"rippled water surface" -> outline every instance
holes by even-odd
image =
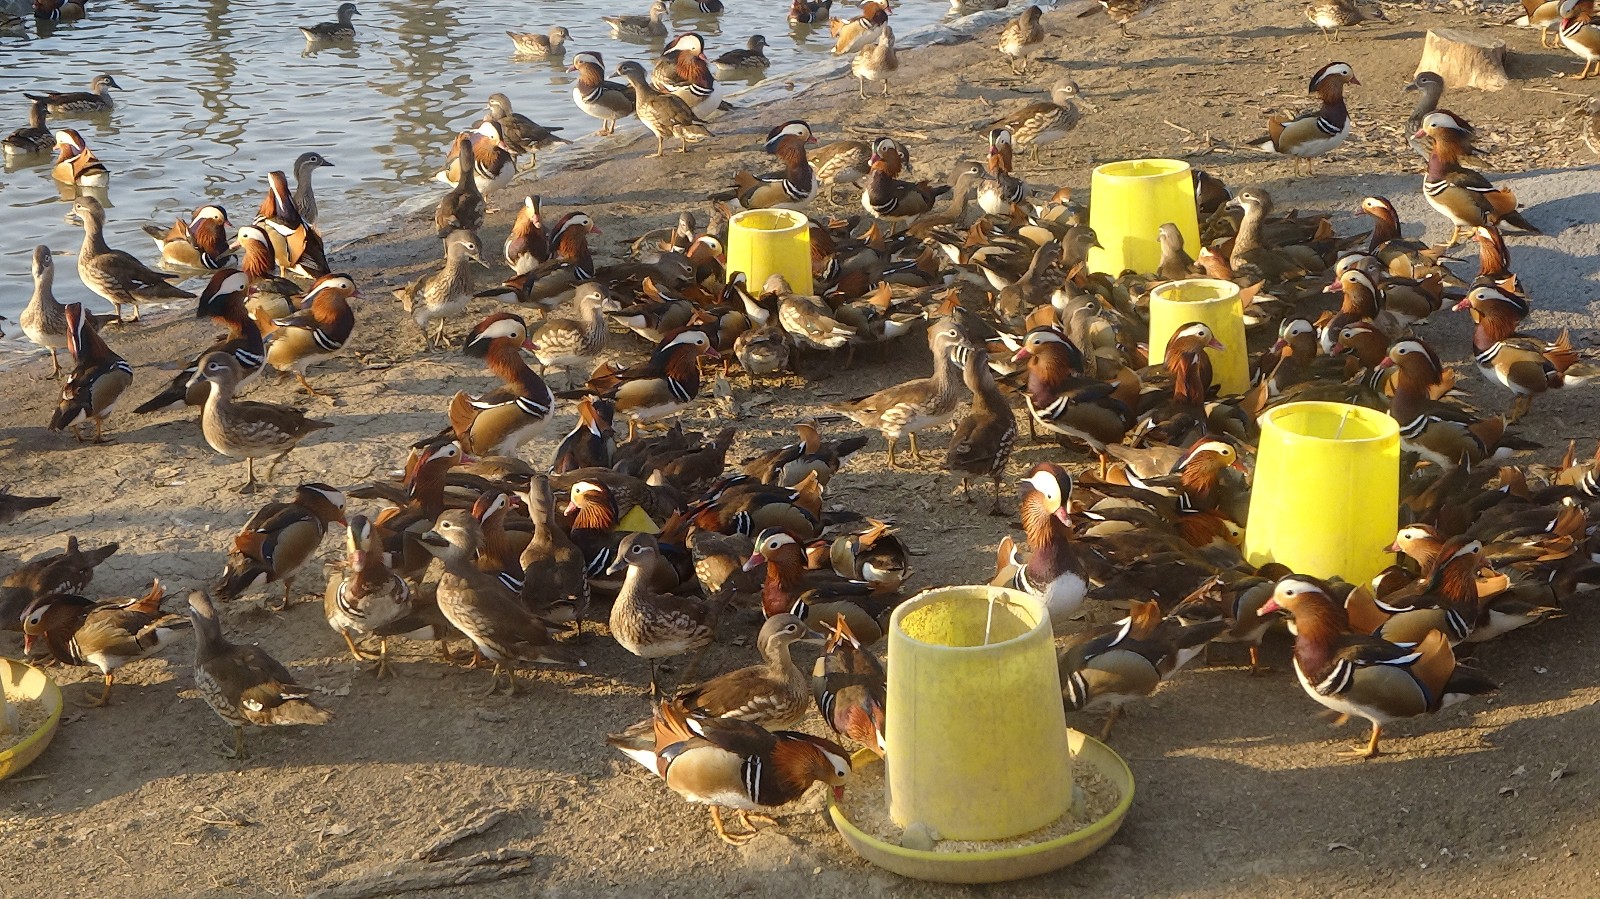
[[[153,264],[160,256],[141,224],[171,222],[207,201],[223,204],[236,226],[252,219],[270,170],[288,170],[299,153],[317,150],[336,165],[316,172],[320,227],[331,247],[384,226],[400,204],[441,191],[434,178],[455,131],[473,126],[489,93],[505,92],[517,110],[580,141],[599,125],[572,105],[566,60],[582,49],[598,49],[611,67],[624,58],[653,59],[661,46],[613,40],[601,15],[646,12],[647,1],[602,3],[591,0],[482,0],[461,4],[358,0],[357,39],[349,45],[310,50],[295,25],[333,20],[336,5],[277,0],[164,4],[91,0],[89,19],[48,28],[26,21],[27,33],[0,33],[0,134],[28,123],[23,91],[84,90],[95,73],[109,72],[125,90],[112,93],[117,107],[108,114],[51,120],[52,127],[77,127],[112,173],[107,240]],[[0,178],[0,313],[14,320],[31,292],[29,258],[36,243],[76,253],[82,229],[65,221],[73,191],[52,181],[48,156],[9,163]],[[710,58],[742,45],[753,32],[769,37],[770,79],[830,57],[828,28],[790,30],[787,0],[727,0],[728,12],[708,17],[681,0],[672,4],[671,33],[697,30],[706,36]],[[558,23],[573,32],[563,60],[516,57],[505,31],[542,31]],[[895,9],[896,32],[903,36],[944,16],[948,7],[938,0],[919,0]],[[78,284],[71,259],[57,265],[56,295],[64,301],[82,300],[97,312],[110,307]]]

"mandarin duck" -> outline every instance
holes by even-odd
[[[48,426],[53,433],[68,427],[81,443],[86,437],[79,427],[92,422],[94,443],[109,442],[104,436],[104,421],[133,379],[132,367],[108,346],[98,333],[93,317],[83,311],[81,304],[73,303],[65,307],[68,335],[68,349],[75,362],[74,370],[61,389],[60,400]]]
[[[717,194],[715,198],[727,200],[730,208],[736,210],[771,208],[799,209],[816,195],[819,181],[807,156],[806,146],[817,142],[808,124],[802,120],[791,120],[770,130],[764,145],[766,150],[784,163],[783,171],[756,175],[740,169],[734,176],[735,188],[732,196]]]
[[[861,744],[882,758],[886,755],[885,727],[887,696],[886,672],[882,662],[859,641],[842,615],[832,624],[823,626],[830,632],[823,653],[813,664],[812,689],[817,709],[832,730]]]
[[[189,299],[195,295],[168,283],[176,276],[152,270],[127,252],[110,248],[104,237],[105,209],[93,196],[81,195],[74,202],[71,213],[84,227],[85,235],[77,263],[80,280],[93,292],[112,303],[118,322],[122,321],[122,305],[132,305],[134,309],[133,321],[138,321],[140,303],[167,299]]]
[[[609,25],[613,38],[621,38],[650,40],[664,38],[668,31],[665,19],[669,9],[667,0],[653,0],[647,15],[629,15],[603,16],[602,21]]]
[[[466,263],[475,262],[487,269],[488,263],[481,257],[477,236],[470,231],[454,231],[445,238],[445,258],[443,267],[422,277],[394,293],[401,303],[403,310],[413,318],[424,337],[424,349],[445,348],[449,343],[445,335],[447,318],[464,310],[473,297],[471,275]]]
[[[876,42],[887,25],[890,9],[888,3],[880,3],[875,0],[869,0],[861,4],[860,14],[848,19],[833,18],[829,20],[830,33],[836,38],[832,53],[839,55],[854,52]]]
[[[1036,5],[1030,5],[1015,19],[1010,22],[1002,29],[999,40],[999,50],[1006,58],[1013,74],[1026,74],[1032,56],[1041,50],[1046,36],[1040,21],[1043,9]]]
[[[1173,616],[1163,616],[1157,601],[1134,602],[1127,617],[1118,622],[1074,635],[1061,652],[1058,662],[1065,706],[1070,711],[1108,711],[1107,718],[1099,739],[1107,739],[1126,702],[1148,696],[1203,650],[1206,644],[1228,627],[1223,619],[1187,624]]]
[[[475,178],[466,179],[458,178],[453,187],[442,196],[435,210],[434,219],[437,237],[443,239],[456,231],[476,232],[482,227],[486,208],[486,201]],[[456,138],[452,152],[456,158],[467,158],[472,152],[471,139],[469,133],[461,132]]]
[[[1082,352],[1055,325],[1031,328],[1011,361],[1026,364],[1025,401],[1030,414],[1030,428],[1035,424],[1060,435],[1083,442],[1099,453],[1120,442],[1133,426],[1140,396],[1140,379],[1129,370],[1114,382],[1103,381],[1083,375],[1084,358]]]
[[[1431,404],[1429,389],[1443,378],[1444,366],[1436,353],[1422,341],[1412,339],[1394,343],[1379,367],[1397,369],[1392,378],[1395,387],[1389,414],[1399,423],[1402,448],[1444,468],[1463,463],[1474,465],[1490,457],[1496,457],[1511,448],[1504,444],[1506,420],[1500,416],[1481,420],[1459,413],[1450,418],[1443,417],[1445,410]]]
[[[769,43],[766,37],[760,34],[753,34],[747,40],[745,48],[728,51],[718,56],[713,62],[717,72],[725,77],[729,75],[739,76],[761,72],[770,66],[770,61],[764,52]]]
[[[34,248],[31,266],[35,289],[18,319],[22,330],[31,342],[49,351],[52,363],[51,378],[59,378],[61,370],[57,350],[68,348],[69,331],[65,307],[53,294],[55,268],[51,252],[47,246],[39,245]]]
[[[387,554],[370,519],[362,515],[351,515],[347,523],[345,563],[331,573],[325,590],[323,612],[329,626],[345,640],[353,658],[359,662],[370,660],[356,645],[357,639],[373,636],[379,637],[376,673],[380,677],[393,673],[388,665],[387,646],[390,626],[412,614],[412,593],[410,585],[389,567]]]
[[[110,74],[100,74],[93,78],[88,92],[50,92],[43,94],[23,94],[28,100],[45,103],[50,115],[98,113],[111,111],[114,107],[114,102],[109,92],[111,89],[122,90]]]
[[[650,583],[661,552],[655,537],[642,533],[632,533],[623,538],[607,573],[613,575],[627,569],[621,588],[612,606],[609,623],[612,636],[629,653],[648,660],[650,668],[650,690],[653,695],[657,689],[656,671],[658,660],[692,652],[702,653],[712,641],[717,610],[703,600],[656,592]]]
[[[799,799],[815,781],[830,785],[838,799],[852,769],[845,749],[826,739],[794,731],[769,732],[761,726],[734,718],[699,718],[671,703],[662,701],[655,709],[653,740],[637,737],[608,738],[608,743],[661,778],[669,788],[692,803],[710,805],[713,826],[720,839],[731,845],[743,845],[758,836],[754,822],[772,824],[774,820],[752,812],[784,805]],[[722,808],[735,809],[745,832],[729,833],[722,819]]]
[[[606,80],[603,56],[598,52],[586,51],[576,55],[569,70],[579,73],[571,92],[574,102],[583,113],[602,121],[602,126],[594,135],[607,136],[614,133],[617,120],[635,114],[635,98],[629,86]]]
[[[1073,477],[1060,465],[1045,461],[1036,465],[1020,486],[1020,512],[1029,553],[1026,557],[1019,553],[1010,537],[1004,538],[997,554],[999,563],[994,585],[1010,587],[1039,598],[1044,602],[1054,629],[1060,631],[1080,609],[1087,595],[1089,584],[1078,549],[1074,546],[1069,502],[1073,484]]]
[[[1033,103],[1004,118],[985,126],[985,131],[1000,128],[1009,129],[1017,146],[1028,147],[1033,162],[1039,163],[1039,147],[1061,140],[1079,124],[1082,116],[1077,105],[1095,108],[1081,97],[1081,90],[1075,81],[1061,80],[1050,89],[1050,100]]]
[[[298,26],[307,41],[313,42],[348,41],[354,39],[356,32],[353,22],[353,17],[359,14],[356,4],[351,2],[344,2],[339,5],[336,12],[336,22],[323,22],[308,26]]]
[[[266,346],[266,363],[283,372],[293,372],[303,390],[309,395],[327,396],[314,388],[305,376],[310,366],[332,359],[343,351],[354,329],[355,319],[348,300],[363,297],[350,275],[335,273],[318,278],[306,293],[299,311],[273,321],[275,328]]]
[[[687,105],[695,117],[703,119],[718,111],[721,104],[721,89],[714,77],[706,55],[704,38],[694,31],[677,37],[665,47],[649,78],[651,85],[659,91],[670,93]]]
[[[299,155],[294,162],[292,168],[295,178],[295,187],[291,195],[304,222],[309,225],[314,225],[319,217],[319,211],[312,180],[316,170],[322,167],[334,167],[333,163],[317,152],[309,151]]]
[[[1355,0],[1315,0],[1304,8],[1306,17],[1318,28],[1325,40],[1340,41],[1340,28],[1358,25],[1371,19],[1388,21],[1380,8],[1371,14],[1361,8]]]
[[[513,110],[510,99],[503,93],[496,92],[490,95],[486,102],[485,116],[499,125],[506,148],[514,155],[518,156],[558,143],[572,143],[555,133],[565,129],[559,126],[544,126]]]
[[[258,646],[232,644],[224,636],[218,614],[208,595],[198,590],[189,594],[190,616],[197,634],[193,677],[201,695],[214,712],[235,730],[231,751],[225,749],[223,754],[236,759],[244,757],[244,727],[251,726],[322,725],[332,720],[333,714],[311,700],[312,690],[297,683],[292,673]]]
[[[206,318],[228,329],[228,333],[187,362],[159,394],[134,409],[135,414],[146,414],[181,404],[195,406],[204,404],[209,391],[207,383],[194,380],[202,359],[214,351],[230,354],[238,363],[241,375],[240,384],[248,383],[261,371],[265,358],[265,349],[260,329],[248,313],[245,302],[247,277],[236,269],[221,269],[214,273],[202,291],[195,317]]]
[[[331,271],[320,232],[306,222],[296,204],[285,174],[280,171],[270,171],[268,175],[268,190],[258,210],[253,226],[268,239],[273,251],[273,258],[282,274],[314,279]]]
[[[1402,89],[1406,91],[1417,91],[1419,95],[1408,121],[1406,134],[1409,146],[1426,162],[1431,154],[1431,141],[1425,137],[1416,136],[1425,117],[1437,109],[1446,86],[1442,76],[1430,71],[1421,71]]]
[[[519,275],[525,274],[549,259],[551,255],[550,236],[546,233],[541,216],[541,199],[537,194],[526,197],[518,211],[504,245],[505,262]]]
[[[1578,79],[1585,80],[1591,75],[1591,68],[1600,71],[1600,25],[1593,21],[1594,11],[1593,0],[1564,0],[1558,8],[1559,22],[1558,36],[1560,45],[1577,55],[1584,64]]]
[[[32,100],[30,106],[29,125],[15,130],[0,141],[0,151],[6,159],[49,152],[55,146],[56,138],[47,125],[48,106],[43,100]]]
[[[809,26],[823,23],[827,21],[833,0],[793,0],[787,18],[791,24]]]
[[[916,439],[917,431],[948,424],[960,403],[960,389],[953,368],[957,365],[954,356],[965,349],[970,350],[960,329],[948,318],[935,324],[928,332],[928,342],[933,358],[933,373],[930,377],[911,380],[867,396],[840,403],[829,403],[828,408],[841,413],[862,426],[878,430],[887,442],[890,469],[898,467],[894,451],[900,435],[907,434],[914,459],[921,461]]]
[[[523,572],[523,586],[520,598],[525,607],[544,617],[555,619],[570,616],[578,637],[582,637],[582,623],[589,607],[591,593],[586,571],[587,562],[578,546],[572,540],[558,516],[560,509],[555,502],[548,476],[538,473],[529,482],[526,497],[533,532],[519,559]]]
[[[813,472],[824,489],[846,459],[866,445],[867,438],[859,436],[837,440],[824,440],[815,423],[807,421],[794,425],[799,441],[760,454],[741,463],[741,472],[763,483],[791,487],[797,484]]]
[[[621,303],[604,288],[592,281],[578,285],[575,298],[576,316],[571,319],[548,319],[527,338],[540,363],[541,373],[551,366],[562,368],[567,373],[570,387],[572,370],[600,357],[606,348],[608,331],[605,315],[621,310]]]
[[[521,352],[531,348],[524,319],[517,315],[502,312],[489,315],[469,332],[463,351],[468,355],[483,358],[487,368],[501,379],[502,386],[475,398],[460,390],[454,395],[449,408],[450,430],[468,454],[485,456],[514,455],[517,449],[538,434],[548,422],[556,401],[548,386],[524,361]]]
[[[989,476],[993,485],[993,498],[990,515],[1005,515],[1000,505],[999,492],[1017,435],[1016,417],[1009,403],[998,387],[986,358],[979,351],[967,352],[963,367],[963,380],[972,396],[971,406],[966,416],[957,422],[946,456],[944,468],[962,473],[963,496],[971,503],[969,482],[972,476]]]
[[[1321,67],[1311,78],[1308,92],[1317,95],[1321,101],[1320,109],[1302,113],[1289,120],[1275,115],[1268,119],[1268,137],[1250,142],[1252,148],[1294,157],[1297,174],[1303,159],[1309,174],[1312,158],[1329,152],[1342,144],[1350,135],[1350,121],[1344,98],[1345,84],[1360,84],[1348,62],[1334,62]]]
[[[486,200],[489,195],[508,184],[516,172],[515,157],[508,148],[501,124],[497,120],[487,119],[467,134],[468,140],[465,148],[458,140],[452,147],[445,168],[436,174],[435,179],[450,186],[458,185],[465,171],[471,171],[478,191]],[[470,156],[460,151],[470,147]]]
[[[471,641],[479,654],[495,663],[487,696],[498,690],[502,673],[506,676],[508,696],[517,693],[514,665],[519,662],[583,668],[587,665],[572,648],[552,642],[544,621],[525,610],[517,599],[495,575],[479,569],[474,559],[484,543],[481,529],[469,510],[451,509],[442,513],[429,531],[421,536],[421,543],[445,565],[437,590],[438,606],[448,621]]]
[[[552,474],[562,474],[582,468],[595,467],[609,467],[616,449],[614,426],[614,403],[610,400],[587,396],[577,402],[575,410],[577,418],[573,428],[558,444],[551,468]]]
[[[675,413],[693,402],[698,396],[701,384],[698,358],[703,355],[716,359],[718,355],[705,331],[687,328],[662,341],[644,363],[618,370],[603,364],[580,391],[566,391],[557,395],[563,398],[575,398],[586,393],[611,401],[615,411],[629,417],[629,440],[633,439],[639,426],[651,424]]]
[[[237,492],[252,493],[257,489],[253,466],[254,458],[274,456],[266,474],[269,478],[278,464],[307,436],[315,431],[333,427],[331,423],[308,418],[302,410],[293,407],[248,401],[238,401],[233,397],[243,371],[232,354],[224,352],[210,352],[203,357],[190,383],[209,382],[210,390],[202,411],[202,432],[212,449],[224,456],[246,459],[247,479]]]
[[[53,148],[58,154],[50,172],[54,180],[77,188],[104,189],[109,185],[111,172],[89,147],[81,133],[74,129],[62,129],[55,132]]]
[[[665,139],[676,136],[680,141],[680,152],[685,153],[690,142],[698,142],[712,136],[695,107],[676,94],[659,90],[650,84],[642,65],[636,61],[628,60],[619,65],[613,74],[625,78],[633,88],[636,116],[656,137],[658,148],[653,157],[663,156]]]
[[[884,633],[877,618],[895,604],[894,597],[882,595],[874,584],[844,577],[832,571],[806,568],[805,546],[791,532],[780,527],[768,527],[755,536],[750,557],[743,566],[746,573],[765,567],[761,596],[762,610],[769,616],[786,612],[806,621],[828,622],[843,616],[868,644],[874,642]]]
[[[327,484],[312,482],[296,487],[293,501],[268,503],[251,516],[233,539],[223,575],[216,587],[217,599],[228,601],[257,586],[278,582],[283,583],[283,602],[275,609],[282,610],[291,604],[295,577],[317,552],[331,523],[344,523],[345,495]]]
[[[565,53],[565,44],[570,35],[569,29],[562,26],[552,26],[545,34],[526,32],[505,32],[513,44],[517,53],[529,56],[550,56],[559,57]]]
[[[895,46],[894,30],[885,24],[875,42],[860,49],[851,61],[851,72],[858,80],[858,93],[861,99],[866,100],[865,84],[869,81],[883,83],[882,96],[888,96],[890,76],[899,69],[899,61]]]
[[[1541,47],[1548,48],[1559,45],[1559,32],[1562,16],[1561,9],[1563,0],[1522,0],[1523,15],[1511,22],[1515,27],[1530,27],[1539,29]]]
[[[1378,746],[1384,724],[1437,711],[1473,696],[1496,691],[1497,685],[1475,671],[1458,666],[1445,636],[1435,630],[1414,646],[1399,646],[1379,638],[1349,633],[1346,612],[1332,599],[1326,584],[1300,574],[1280,579],[1270,600],[1259,609],[1262,616],[1282,610],[1292,618],[1295,633],[1294,668],[1302,688],[1314,701],[1345,716],[1358,716],[1371,722],[1371,734],[1366,747],[1342,755],[1368,759],[1380,754]]]
[[[223,208],[212,203],[197,209],[189,220],[177,219],[170,228],[164,230],[156,225],[144,225],[143,230],[153,238],[165,264],[184,268],[214,270],[232,264],[234,254],[229,244],[225,228],[231,225]]]
[[[869,163],[870,171],[861,198],[861,206],[870,215],[893,226],[899,223],[910,223],[932,210],[938,198],[952,189],[948,186],[931,186],[926,182],[915,183],[899,180],[898,176],[902,169],[902,158],[896,142],[887,138],[880,138],[873,142]]]
[[[95,568],[118,550],[120,544],[112,543],[86,551],[82,550],[76,536],[68,535],[64,549],[58,552],[46,553],[18,566],[0,579],[0,629],[17,631],[21,630],[20,613],[36,599],[54,594],[76,594],[84,592],[93,579]]]
[[[43,642],[54,659],[64,665],[84,665],[100,669],[104,685],[99,698],[84,700],[83,705],[96,707],[108,704],[116,670],[125,664],[158,652],[173,641],[188,623],[182,616],[163,613],[160,608],[165,591],[156,579],[145,596],[96,604],[86,611],[75,601],[78,597],[46,596],[34,602],[21,614],[27,652],[36,641]]]
[[[1543,233],[1518,213],[1515,195],[1509,189],[1496,187],[1480,173],[1461,165],[1460,158],[1471,152],[1472,126],[1454,113],[1440,110],[1425,116],[1416,135],[1432,138],[1432,148],[1423,185],[1423,193],[1430,206],[1448,218],[1454,226],[1448,245],[1452,246],[1479,225],[1504,223],[1532,234]]]

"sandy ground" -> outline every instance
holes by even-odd
[[[54,746],[24,775],[0,786],[0,895],[299,895],[395,869],[440,834],[489,809],[506,812],[497,826],[452,848],[455,857],[502,848],[532,853],[530,874],[495,884],[434,890],[433,896],[822,895],[946,896],[991,892],[908,882],[858,861],[826,824],[815,796],[782,812],[782,826],[738,850],[715,840],[705,816],[603,746],[601,736],[645,714],[644,665],[601,636],[584,645],[590,673],[526,675],[522,697],[482,699],[483,673],[446,668],[409,646],[401,679],[379,682],[355,669],[312,601],[272,615],[254,594],[224,610],[228,633],[264,645],[318,690],[338,717],[329,727],[251,734],[252,756],[241,768],[213,751],[226,731],[191,689],[188,642],[123,670],[112,707],[69,713]],[[1130,712],[1111,739],[1137,776],[1138,796],[1122,833],[1080,866],[1005,889],[1016,896],[1203,896],[1592,895],[1600,849],[1591,820],[1600,785],[1589,765],[1597,725],[1593,607],[1581,596],[1564,619],[1482,648],[1477,662],[1503,685],[1498,694],[1394,729],[1389,756],[1364,764],[1337,760],[1332,753],[1365,733],[1355,725],[1333,730],[1287,674],[1288,643],[1268,642],[1274,676],[1249,679],[1227,647]],[[729,114],[688,158],[642,159],[644,144],[601,144],[593,167],[540,178],[547,216],[585,207],[605,228],[603,259],[645,228],[666,224],[743,165],[764,166],[758,139],[774,122],[804,116],[823,139],[891,132],[907,138],[925,177],[941,177],[984,149],[973,127],[1029,100],[1065,73],[1101,108],[1026,178],[1085,188],[1093,163],[1146,155],[1181,156],[1237,185],[1265,185],[1284,207],[1336,212],[1349,232],[1355,200],[1377,191],[1394,198],[1411,232],[1442,238],[1444,224],[1421,203],[1416,162],[1400,150],[1409,79],[1428,26],[1474,27],[1475,18],[1390,5],[1391,24],[1354,30],[1331,46],[1307,28],[1296,3],[1165,2],[1123,42],[1102,18],[1073,18],[1076,5],[1045,17],[1055,40],[1046,72],[1013,78],[995,59],[992,34],[908,54],[891,99],[858,102],[852,78],[796,86],[790,100]],[[34,360],[5,374],[0,395],[12,413],[0,436],[14,489],[66,497],[0,533],[0,567],[59,546],[65,534],[124,545],[95,579],[96,596],[131,595],[157,574],[178,594],[217,575],[231,534],[259,503],[227,491],[243,471],[206,448],[191,414],[114,415],[115,445],[91,448],[42,430],[55,401],[46,363]],[[1592,344],[1598,182],[1580,139],[1575,58],[1523,31],[1498,30],[1511,46],[1513,85],[1501,94],[1454,93],[1445,101],[1491,135],[1490,153],[1549,236],[1512,242],[1513,263],[1533,297],[1538,328],[1572,327],[1580,346]],[[419,336],[381,286],[405,282],[433,264],[439,246],[421,218],[335,257],[366,289],[352,355],[317,374],[338,402],[309,404],[336,427],[299,449],[278,473],[274,497],[302,478],[349,486],[394,471],[408,442],[441,427],[449,395],[487,382],[461,355],[418,357]],[[918,556],[915,587],[986,580],[996,540],[1017,527],[961,503],[954,478],[932,466],[889,473],[877,439],[836,481],[829,502],[900,522]],[[1307,178],[1289,180],[1289,164],[1241,148],[1271,108],[1301,108],[1308,74],[1333,57],[1351,62],[1364,84],[1350,92],[1357,136]],[[732,380],[741,434],[732,458],[785,441],[787,424],[824,402],[926,372],[926,351],[914,339],[861,359],[852,375],[809,385]],[[151,394],[212,332],[184,319],[119,331],[111,341],[137,368],[134,403]],[[1597,433],[1591,392],[1541,399],[1521,432],[1548,448],[1532,458],[1550,463],[1570,437],[1587,453]],[[1441,314],[1426,330],[1448,361],[1467,358],[1467,322]],[[753,649],[730,642],[707,657],[718,668],[749,663]],[[95,686],[85,669],[57,671],[71,702]],[[255,387],[252,398],[305,404],[288,382]],[[527,455],[543,461],[570,419],[565,415]],[[684,418],[707,425],[728,410],[703,401]],[[1014,470],[1062,451],[1024,445]],[[496,247],[510,219],[501,213],[484,231]],[[62,297],[83,299],[63,264]],[[637,358],[638,341],[618,335],[623,358]],[[307,572],[303,590],[321,595],[321,574]],[[497,204],[514,210],[522,194],[511,190]]]

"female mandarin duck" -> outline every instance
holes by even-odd
[[[1340,754],[1360,759],[1378,756],[1382,727],[1390,722],[1433,712],[1471,697],[1498,690],[1496,684],[1474,671],[1458,666],[1445,635],[1433,630],[1418,644],[1403,647],[1379,638],[1350,633],[1348,619],[1323,582],[1301,575],[1291,575],[1278,581],[1271,599],[1259,609],[1262,616],[1282,611],[1292,618],[1295,630],[1294,667],[1302,688],[1313,700],[1343,715],[1363,717],[1371,723],[1370,739],[1364,748]]]

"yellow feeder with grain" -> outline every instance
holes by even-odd
[[[1150,290],[1150,362],[1155,365],[1163,361],[1157,354],[1163,354],[1172,335],[1189,323],[1198,322],[1207,325],[1222,348],[1205,350],[1212,362],[1214,383],[1218,384],[1222,396],[1243,394],[1250,386],[1248,351],[1246,344],[1242,302],[1238,285],[1226,280],[1198,278],[1167,282]]]
[[[754,293],[760,293],[762,286],[771,275],[782,275],[797,295],[810,295],[813,291],[809,220],[803,213],[785,209],[757,209],[737,213],[730,218],[726,262],[727,272],[745,272],[749,289]]]
[[[63,705],[61,690],[44,671],[20,661],[0,657],[0,781],[24,769],[40,756],[53,739],[60,721]]]
[[[1087,268],[1115,277],[1128,270],[1143,274],[1156,272],[1162,257],[1157,235],[1162,224],[1175,223],[1191,258],[1201,249],[1192,171],[1187,162],[1169,159],[1141,159],[1106,163],[1095,168],[1092,174],[1089,222],[1101,246],[1088,250]]]
[[[1259,417],[1261,431],[1245,537],[1245,556],[1252,567],[1275,561],[1297,572],[1323,578],[1338,576],[1351,583],[1362,584],[1387,566],[1389,557],[1385,550],[1397,528],[1398,518],[1400,440],[1398,424],[1385,413],[1363,407],[1331,402],[1295,402],[1269,409]]]
[[[1061,868],[1100,848],[1117,831],[1133,797],[1133,778],[1125,763],[1103,744],[1067,729],[1049,613],[1040,601],[1021,592],[986,586],[962,586],[927,591],[898,606],[891,619],[888,639],[885,772],[888,813],[903,838],[893,842],[851,820],[844,805],[832,803],[829,813],[849,846],[868,861],[907,877],[944,882],[979,883],[1021,879]],[[1060,836],[1054,826],[1075,811],[1074,770],[1086,766],[1118,792],[1111,812]],[[963,844],[960,850],[926,848],[905,837],[913,832]],[[857,759],[876,761],[868,752]]]

